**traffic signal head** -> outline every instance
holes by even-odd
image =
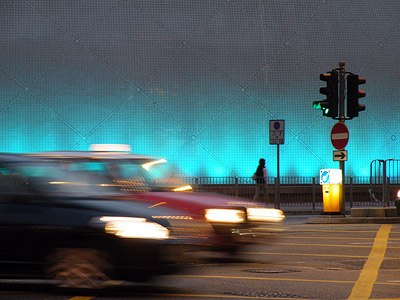
[[[325,81],[326,83],[326,87],[320,87],[320,93],[326,96],[326,99],[322,101],[314,101],[313,106],[314,108],[322,110],[324,116],[334,118],[338,117],[338,74],[336,70],[333,70],[325,74],[320,74],[320,80]]]
[[[351,74],[347,76],[347,117],[351,119],[355,117],[358,117],[360,111],[364,111],[366,109],[365,105],[361,104],[359,104],[359,98],[362,98],[366,96],[366,93],[363,91],[359,91],[359,85],[364,84],[366,83],[366,79],[362,78],[359,78],[359,75]]]

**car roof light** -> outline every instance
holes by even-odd
[[[89,150],[92,151],[114,152],[130,152],[131,150],[131,149],[130,145],[120,144],[91,144]]]

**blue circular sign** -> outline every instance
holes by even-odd
[[[275,122],[274,125],[274,129],[278,130],[280,127],[280,122]]]
[[[329,172],[328,171],[324,171],[323,173],[322,171],[321,177],[321,181],[322,183],[326,183],[329,182],[330,176]]]

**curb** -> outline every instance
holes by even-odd
[[[318,217],[309,217],[307,223],[310,224],[391,224],[400,223],[400,217],[356,217],[334,216],[320,216]]]

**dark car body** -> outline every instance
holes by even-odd
[[[214,230],[214,237],[210,249],[231,252],[235,252],[240,245],[262,241],[267,242],[272,241],[278,231],[274,225],[279,224],[284,218],[283,212],[276,209],[268,208],[262,204],[228,196],[194,192],[190,186],[186,185],[181,181],[179,172],[174,169],[164,168],[166,160],[158,157],[134,154],[128,152],[96,151],[50,151],[48,152],[24,153],[24,156],[37,158],[50,162],[56,162],[74,170],[83,169],[97,174],[99,183],[109,183],[110,187],[125,193],[125,199],[142,202],[156,206],[172,208],[184,211],[194,219],[201,221],[208,221]],[[229,212],[240,214],[240,220],[218,219],[207,218],[207,212],[218,212],[219,209],[222,213]],[[264,213],[256,216],[252,212],[256,211]],[[180,190],[188,191],[190,192],[175,192]],[[268,239],[263,238],[268,235]]]
[[[0,154],[0,277],[45,277],[53,279],[60,285],[76,287],[96,287],[110,279],[120,279],[142,281],[154,276],[173,272],[183,248],[188,244],[207,243],[211,227],[205,222],[198,222],[184,212],[161,206],[150,206],[145,203],[123,199],[119,193],[99,193],[96,189],[101,187],[91,184],[87,177],[80,177],[55,165],[11,154]]]

